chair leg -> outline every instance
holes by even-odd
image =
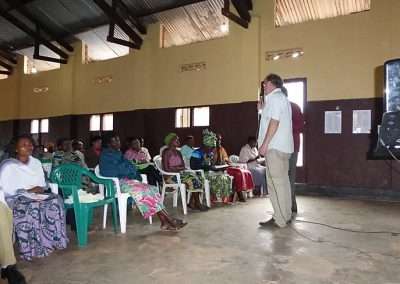
[[[191,203],[190,202],[191,197],[191,193],[190,190],[187,194],[187,204]]]
[[[77,232],[78,246],[81,247],[85,247],[87,246],[88,238],[88,208],[80,208],[77,210],[74,209],[75,213],[76,224]]]
[[[104,229],[106,228],[107,218],[108,204],[106,204],[104,205],[103,220],[103,229]]]
[[[93,208],[89,208],[88,211],[88,227],[90,227],[93,223],[93,216],[94,212]]]
[[[238,193],[236,192],[234,192],[234,197],[233,195],[232,203],[236,203],[236,202],[238,199]]]
[[[164,203],[165,194],[166,190],[165,186],[163,184],[161,195],[161,202]]]
[[[181,185],[180,188],[181,198],[183,209],[184,215],[187,215],[187,211],[186,194],[186,189],[185,185]]]
[[[99,184],[99,192],[103,197],[104,195],[104,185],[103,184]]]
[[[206,203],[207,207],[211,207],[211,203],[210,190],[209,182],[207,179],[205,182],[205,193]]]
[[[247,194],[248,199],[249,198],[253,198],[253,196],[252,191],[248,191]]]
[[[177,207],[178,201],[178,193],[179,195],[178,191],[175,191],[173,194],[173,206],[174,208]]]
[[[124,200],[123,201],[122,198],[118,200],[118,206],[121,231],[122,234],[125,234],[126,232],[127,213],[127,205],[128,199]]]
[[[112,214],[113,224],[114,232],[117,233],[118,222],[117,217],[117,207],[115,199],[114,200],[112,203]],[[125,212],[125,216],[126,218],[126,214]],[[124,203],[126,204],[126,202]],[[126,205],[125,206],[126,209]]]

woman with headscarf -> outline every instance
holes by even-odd
[[[200,201],[200,193],[203,192],[203,182],[202,178],[195,173],[190,171],[185,171],[185,165],[181,152],[176,149],[180,146],[179,137],[174,133],[170,133],[165,137],[164,142],[167,147],[162,153],[162,165],[164,170],[168,172],[175,173],[180,173],[181,179],[186,186],[187,191],[191,193],[191,198],[188,205],[190,209],[204,211],[208,210],[208,207],[202,205]],[[175,176],[165,177],[164,175],[165,183],[176,183]]]
[[[191,157],[190,162],[191,169],[195,170],[199,169],[203,169],[206,174],[206,178],[210,181],[210,186],[211,194],[218,199],[222,199],[224,202],[228,202],[228,199],[232,192],[230,177],[224,173],[224,167],[217,168],[215,163],[214,156],[214,151],[213,151],[216,146],[217,136],[212,132],[207,129],[203,130],[203,137],[202,146],[198,149],[194,150]]]
[[[239,167],[230,166],[227,170],[228,174],[233,177],[233,181],[234,189],[237,194],[240,202],[245,202],[245,199],[243,195],[243,191],[252,191],[255,187],[253,179],[252,174],[249,170],[239,168]],[[222,135],[218,133],[217,138],[217,147],[213,150],[214,156],[214,165],[231,165],[228,155],[225,149],[222,145]]]
[[[171,218],[164,208],[158,188],[148,184],[141,183],[141,177],[134,164],[124,158],[120,150],[121,145],[119,136],[113,133],[111,133],[103,138],[103,142],[106,147],[101,151],[99,166],[101,175],[107,177],[117,177],[120,183],[121,191],[129,193],[144,218],[149,218],[150,216],[157,215],[161,222],[161,229],[167,231],[176,231],[186,225],[182,220]]]

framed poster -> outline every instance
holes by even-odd
[[[326,134],[341,134],[342,132],[342,111],[325,111],[325,115],[324,132]]]
[[[371,110],[353,110],[353,127],[352,133],[355,134],[370,134],[371,132]]]

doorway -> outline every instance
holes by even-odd
[[[306,103],[307,99],[307,78],[295,78],[293,79],[288,79],[284,80],[284,85],[288,91],[288,97],[289,101],[294,103],[298,105],[303,113],[304,117],[306,117],[305,110]],[[305,138],[305,132],[300,135],[300,145],[297,163],[297,174],[296,181],[299,182],[306,183],[306,157],[305,152],[306,154],[305,144],[306,136]]]

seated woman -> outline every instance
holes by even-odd
[[[243,195],[243,191],[253,190],[255,186],[253,180],[251,172],[247,170],[236,167],[232,167],[227,168],[227,173],[231,176],[233,176],[234,187],[235,191],[238,195],[240,202],[246,202]],[[230,163],[228,155],[225,149],[222,145],[222,135],[218,133],[217,138],[217,147],[213,150],[214,156],[214,165],[229,165]]]
[[[168,172],[175,173],[180,173],[181,179],[186,186],[187,191],[191,193],[191,198],[189,203],[189,207],[193,210],[207,211],[208,207],[202,205],[200,201],[200,194],[203,188],[203,183],[202,178],[195,173],[189,171],[185,171],[185,164],[180,151],[176,149],[180,146],[179,137],[174,133],[170,133],[165,137],[164,142],[167,147],[162,153],[162,165],[164,170]],[[167,177],[164,176],[165,182],[168,183],[176,183],[175,176]]]
[[[198,169],[202,169],[206,172],[206,177],[210,183],[210,188],[212,196],[217,199],[221,199],[225,202],[228,202],[228,199],[232,192],[231,184],[229,176],[224,173],[225,168],[216,168],[213,157],[214,153],[213,151],[216,145],[217,138],[215,134],[209,130],[205,129],[203,132],[203,137],[202,146],[198,149],[194,150],[191,157],[190,162],[191,169],[195,170]]]
[[[165,210],[161,201],[161,197],[157,188],[153,186],[146,184],[140,182],[141,177],[133,163],[132,163],[124,158],[120,150],[121,143],[119,138],[116,134],[112,133],[103,138],[104,148],[101,153],[99,166],[101,175],[107,177],[115,177],[119,178],[121,191],[130,193],[130,194],[139,210],[146,219],[156,214],[159,218],[161,222],[161,229],[168,231],[176,231],[186,225],[182,220],[171,218]]]
[[[0,167],[0,186],[10,207],[13,211],[15,233],[20,252],[21,258],[26,260],[30,260],[34,257],[43,257],[49,255],[53,250],[66,248],[68,241],[66,234],[65,217],[64,213],[63,200],[56,194],[36,195],[44,192],[46,186],[44,174],[40,161],[32,157],[33,145],[31,137],[26,135],[18,137],[15,141],[13,154],[13,158],[3,161]]]
[[[91,169],[95,168],[98,165],[101,152],[102,138],[99,136],[95,136],[90,138],[90,146],[85,153],[85,162],[87,166]]]
[[[148,151],[144,150],[141,145],[139,138],[132,138],[129,144],[129,149],[125,152],[124,156],[127,160],[131,161],[136,164],[140,174],[146,174],[148,181],[148,183],[157,187],[157,183],[162,184],[162,178],[160,174],[153,164],[151,164],[151,157]]]
[[[58,150],[55,153],[53,157],[53,166],[54,168],[60,165],[65,164],[73,163],[85,168],[87,168],[87,166],[85,162],[83,154],[80,156],[75,152],[72,145],[73,141],[68,139],[61,139],[57,142],[57,146]]]
[[[255,195],[260,195],[263,191],[265,196],[267,193],[266,169],[266,168],[257,161],[260,157],[257,148],[257,142],[256,137],[252,136],[248,138],[248,143],[241,148],[239,159],[240,163],[246,163],[248,168],[252,174],[254,181],[255,185],[255,189],[254,191]]]

